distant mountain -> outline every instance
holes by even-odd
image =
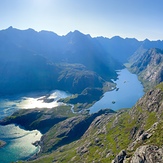
[[[153,48],[155,49],[150,49],[146,51],[143,52],[145,53],[139,53],[138,57],[137,57],[136,61],[131,64],[130,69],[132,72],[138,74],[139,78],[143,83],[144,87],[145,85],[145,90],[147,90],[151,88],[157,84],[158,84],[163,81],[163,51],[159,49]],[[134,55],[133,57],[135,57]]]
[[[141,58],[144,53],[150,49],[155,48],[159,49],[163,49],[163,41],[157,40],[159,41],[151,41],[147,39],[145,39],[145,40],[141,42],[141,44],[137,50],[128,58],[130,63],[133,63],[137,61]]]
[[[141,46],[142,42],[143,41],[139,41],[134,38],[128,38],[124,39],[118,36],[115,36],[110,39],[102,37],[98,37],[96,38],[100,43],[112,57],[122,63],[123,63],[127,62],[130,56]]]
[[[37,54],[43,56],[49,60],[56,63],[64,62],[69,63],[79,63],[84,65],[90,69],[98,73],[104,77],[108,77],[110,79],[116,77],[115,69],[122,67],[118,62],[112,59],[100,44],[88,35],[83,34],[78,31],[71,32],[64,36],[59,36],[54,33],[45,31],[37,32],[31,29],[25,30],[19,30],[11,27],[5,30],[0,31],[0,38],[1,36],[0,45],[0,53],[7,49],[7,47],[12,47],[10,52],[14,53],[14,50],[22,49],[31,53],[32,54]]]
[[[102,87],[105,80],[110,81],[117,78],[117,74],[115,70],[122,68],[122,65],[111,57],[100,44],[88,35],[84,35],[78,31],[71,32],[64,36],[59,36],[52,32],[45,31],[37,32],[32,29],[20,30],[10,27],[8,29],[0,31],[0,90],[0,94],[10,94],[23,92],[40,90],[61,89],[75,93],[79,93],[88,87]]]
[[[163,41],[159,40],[155,41],[151,41],[147,39],[145,39],[142,43],[141,47],[143,47],[145,49],[156,48],[163,49]]]
[[[119,63],[108,57],[106,52],[99,46],[95,46],[97,45],[89,35],[89,37],[77,31],[71,32],[67,35],[62,37],[57,35],[54,33],[45,31],[37,32],[32,29],[24,30],[19,30],[11,27],[7,29],[0,31],[0,94],[11,94],[23,92],[34,91],[57,89],[61,89],[73,93],[79,93],[88,87],[102,87],[105,80],[109,80],[117,77],[115,69],[122,67]]]
[[[110,81],[117,78],[116,70],[123,68],[123,64],[130,58],[134,64],[150,47],[163,48],[163,41],[148,41],[150,40],[139,41],[133,38],[133,39],[128,38],[124,39],[117,36],[110,39],[102,37],[93,38],[89,35],[82,34],[80,31],[69,32],[66,36],[59,36],[53,32],[45,31],[36,32],[34,29],[21,30],[10,27],[7,29],[0,31],[0,82],[0,94],[17,93],[27,91],[58,89],[62,88],[73,93],[75,92],[81,93],[86,87],[99,87],[101,88],[105,81]],[[83,82],[89,79],[89,82]]]
[[[12,94],[25,92],[34,91],[47,90],[54,89],[56,84],[57,84],[57,68],[49,63],[48,63],[46,59],[40,56],[36,55],[27,54],[27,52],[20,51],[18,52],[15,51],[14,53],[4,54],[5,55],[0,55],[0,93],[1,95],[8,94]]]
[[[163,49],[163,40],[151,41],[147,39],[146,39],[143,41],[138,41],[137,39],[133,38],[126,38],[124,39],[118,36],[116,36],[109,39],[110,38],[98,37],[96,38],[109,54],[115,59],[122,63],[125,63],[129,61],[131,62],[135,62],[137,58],[141,57],[142,54],[146,51],[151,48],[156,48]]]
[[[115,78],[116,76],[115,70],[123,67],[122,66],[118,61],[117,61],[110,56],[107,51],[103,48],[99,42],[94,39],[89,36],[91,35],[85,35],[78,31],[74,31],[67,34],[66,36],[62,37],[62,49],[60,53],[60,58],[59,62],[78,63],[85,65],[87,68],[97,73],[102,77],[107,80],[112,79],[110,78]]]

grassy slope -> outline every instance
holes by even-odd
[[[162,146],[163,142],[163,137],[160,136],[163,135],[163,114],[162,109],[163,101],[161,100],[159,102],[159,106],[155,103],[152,104],[149,109],[145,109],[149,104],[148,97],[150,97],[150,91],[149,94],[145,95],[142,101],[140,100],[132,109],[119,111],[119,113],[112,115],[102,115],[96,118],[96,119],[89,128],[82,138],[74,142],[59,148],[50,154],[43,156],[37,160],[30,161],[34,163],[54,162],[94,162],[92,161],[99,162],[111,162],[119,152],[124,148],[127,152],[127,157],[130,157],[138,146],[146,144],[154,144],[158,146]],[[153,134],[150,138],[143,140],[138,141],[134,144],[133,148],[129,148],[136,139],[138,135],[142,131],[147,132]],[[163,99],[163,83],[162,83],[156,87],[158,92],[160,90],[159,97],[156,99]],[[158,121],[157,127],[153,128],[151,126]],[[159,111],[153,110],[158,107],[159,107]]]

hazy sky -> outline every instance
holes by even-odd
[[[9,26],[13,26],[14,28],[23,29],[33,28],[37,31],[44,30],[52,31],[60,35],[64,35],[71,31],[78,30],[85,34],[90,34],[92,37],[99,36],[109,37],[110,38],[118,35],[124,38],[128,37],[132,38],[134,37],[140,40],[147,38],[151,40],[156,40],[160,39],[163,40],[163,0],[0,0],[0,30],[8,28]]]

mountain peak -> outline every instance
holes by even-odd
[[[75,31],[73,33],[84,34],[82,33],[78,30],[73,30]]]
[[[118,40],[116,39],[123,39],[119,36],[115,36],[110,39]]]
[[[83,36],[92,37],[88,34],[84,34],[78,30],[74,30],[73,33],[71,30],[66,36],[70,35],[77,36]]]
[[[17,28],[13,28],[13,26],[11,26],[6,29],[4,30],[11,31],[13,30]]]
[[[84,34],[77,30],[72,31],[74,32],[70,31],[66,36],[74,35],[72,36],[76,35],[74,36],[79,36],[84,35]]]
[[[13,27],[11,26],[9,27],[7,28],[9,29],[13,29]]]

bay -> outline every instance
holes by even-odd
[[[33,143],[40,140],[40,139],[42,135],[38,130],[29,131],[25,130],[19,126],[14,125],[16,124],[10,124],[12,125],[1,126],[0,124],[0,140],[6,141],[6,145],[4,147],[0,148],[0,163],[7,163],[14,162],[18,160],[24,160],[30,157],[35,154],[39,151],[39,147],[34,146]],[[0,99],[0,119],[2,119],[7,116],[11,115],[14,112],[19,109],[23,109],[42,108],[49,108],[55,107],[61,104],[62,103],[57,102],[58,99],[63,98],[64,98],[71,95],[63,91],[55,90],[54,91],[46,92],[36,92],[25,94],[21,94],[13,96],[8,96],[1,98]]]

